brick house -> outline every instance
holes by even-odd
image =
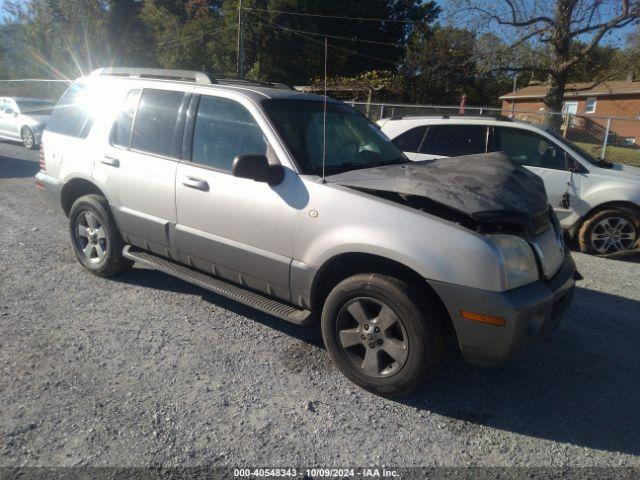
[[[564,101],[563,112],[578,115],[575,121],[579,123],[593,123],[605,128],[609,117],[615,117],[619,119],[614,121],[615,128],[612,132],[629,144],[640,143],[640,82],[626,81],[609,81],[594,85],[590,83],[577,83],[567,84]],[[543,102],[548,89],[545,84],[529,86],[501,96],[503,114],[508,114],[519,111],[534,112],[549,111]],[[621,117],[629,120],[621,120]]]

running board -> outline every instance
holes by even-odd
[[[185,266],[129,245],[123,248],[123,256],[148,267],[168,274],[222,296],[239,302],[250,307],[292,323],[299,325],[305,325],[311,323],[312,319],[310,310],[301,309],[232,284],[198,271],[193,270]]]

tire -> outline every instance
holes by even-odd
[[[31,150],[35,149],[38,147],[35,135],[32,129],[28,127],[23,127],[21,130],[21,136],[22,142],[24,147]]]
[[[620,209],[608,209],[596,213],[590,217],[584,222],[579,231],[578,240],[580,250],[584,253],[600,255],[605,255],[623,251],[633,250],[637,245],[637,241],[639,237],[639,219],[633,215],[628,211]]]
[[[75,201],[70,210],[69,221],[70,234],[74,253],[83,267],[95,275],[102,277],[108,277],[120,274],[131,268],[133,262],[123,257],[122,252],[125,245],[112,217],[107,200],[99,195],[92,194],[81,197]]]
[[[359,274],[343,280],[329,293],[322,311],[321,326],[324,343],[338,369],[354,383],[374,393],[386,396],[405,395],[422,386],[433,372],[440,358],[443,347],[442,325],[443,315],[441,306],[425,292],[412,290],[406,283],[396,278],[380,274]]]

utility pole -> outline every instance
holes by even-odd
[[[239,78],[243,78],[244,74],[244,59],[243,36],[242,13],[242,0],[238,0],[238,22],[237,45],[237,72]]]

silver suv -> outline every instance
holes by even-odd
[[[454,338],[468,362],[486,365],[501,363],[556,327],[573,299],[575,267],[562,242],[561,231],[539,178],[500,155],[488,155],[470,172],[467,161],[450,160],[424,165],[412,163],[374,124],[342,102],[249,82],[212,79],[195,72],[108,69],[77,80],[62,97],[45,130],[41,168],[35,183],[68,216],[72,246],[81,265],[98,276],[118,275],[138,262],[296,324],[308,324],[319,317],[325,345],[339,369],[354,382],[379,394],[403,394],[419,386],[435,368],[447,338]]]
[[[594,157],[574,143],[567,140],[553,131],[528,123],[501,118],[460,116],[456,117],[433,116],[380,120],[381,128],[411,160],[420,161],[464,155],[501,151],[514,162],[532,171],[543,179],[550,202],[567,234],[576,240],[581,250],[586,253],[608,254],[637,249],[640,238],[640,168],[605,161]]]

